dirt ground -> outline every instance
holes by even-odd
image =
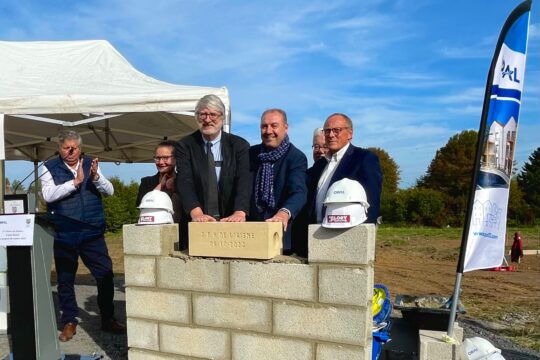
[[[540,257],[535,255],[526,255],[520,265],[510,263],[517,266],[517,272],[501,271],[476,271],[465,273],[462,279],[462,290],[461,299],[467,312],[465,316],[488,321],[493,328],[500,329],[501,334],[511,337],[513,341],[532,349],[540,350]],[[414,236],[394,241],[390,239],[379,241],[376,251],[375,272],[375,282],[385,284],[390,290],[393,300],[397,294],[450,296],[453,291],[460,240],[436,239],[420,236]]]

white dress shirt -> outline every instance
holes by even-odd
[[[41,177],[42,193],[44,200],[48,203],[63,199],[73,192],[77,190],[77,188],[74,184],[74,180],[69,180],[62,184],[56,185],[51,174],[44,164]],[[97,173],[99,176],[98,181],[92,181],[100,193],[108,196],[113,194],[114,192],[113,186],[111,182],[103,176],[98,165]],[[80,160],[74,169],[64,162],[73,174],[75,178],[77,175],[77,170],[80,165]]]
[[[330,182],[335,171],[340,162],[348,148],[351,143],[347,143],[344,147],[332,155],[330,156],[325,156],[328,162],[320,177],[317,188],[316,203],[317,219],[317,223],[322,223],[323,213],[323,208],[324,202],[328,188],[329,188]]]

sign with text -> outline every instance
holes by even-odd
[[[32,246],[33,244],[35,214],[23,214],[21,215],[4,215],[0,216],[0,246]]]

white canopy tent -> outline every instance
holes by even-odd
[[[77,131],[82,135],[84,152],[89,155],[99,157],[101,161],[122,162],[148,162],[152,159],[154,147],[163,140],[177,140],[190,133],[197,127],[194,117],[194,106],[203,95],[214,94],[221,98],[227,108],[225,131],[230,129],[230,107],[227,89],[176,85],[156,80],[138,71],[105,40],[90,41],[22,42],[0,42],[0,142],[0,156],[5,148],[5,159],[40,161],[52,156],[57,149],[56,136],[61,128],[67,127]]]

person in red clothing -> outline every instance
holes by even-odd
[[[514,240],[511,249],[511,261],[520,263],[521,259],[523,256],[523,243],[520,232],[515,232],[514,236]]]

